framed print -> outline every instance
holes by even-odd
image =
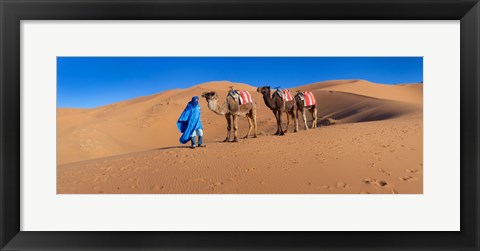
[[[478,116],[479,6],[477,1],[261,1],[73,1],[3,1],[1,5],[1,165],[1,248],[7,250],[36,249],[339,249],[478,249]]]

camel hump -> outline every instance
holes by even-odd
[[[301,97],[299,98],[303,100],[304,98],[304,93],[301,91],[297,91],[296,96]]]
[[[238,91],[237,90],[233,90],[233,89],[229,91],[227,97],[228,99],[228,96],[232,97],[234,100],[238,102],[240,95]]]
[[[284,94],[282,90],[280,89],[275,89],[277,90],[273,93],[277,95],[282,99],[284,99]]]
[[[228,95],[233,96],[239,95],[239,94],[238,90],[232,89],[231,89],[228,94]]]

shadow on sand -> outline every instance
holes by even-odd
[[[188,143],[184,145],[172,146],[157,148],[153,149],[155,150],[160,150],[177,149],[182,149],[191,148],[190,143]],[[210,143],[225,143],[222,141],[204,141],[204,145],[206,145]]]
[[[160,150],[175,149],[190,148],[190,145],[183,145],[181,146],[173,146],[158,148],[153,149],[155,150]]]

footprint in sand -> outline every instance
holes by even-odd
[[[218,190],[222,189],[222,185],[225,183],[221,182],[213,182],[215,183],[211,183],[208,187],[210,190],[215,191],[220,191]]]
[[[379,181],[375,179],[369,178],[365,178],[363,181],[364,183],[372,185],[382,187],[386,187],[391,185],[386,181],[380,180]]]
[[[378,181],[378,185],[380,185],[382,187],[388,186],[390,184],[388,182],[384,181]]]
[[[350,187],[347,183],[343,182],[337,182],[336,184],[336,188],[343,189],[349,189]]]
[[[406,176],[402,177],[399,177],[399,179],[407,182],[411,182],[415,180],[415,178],[411,176]]]
[[[152,186],[151,185],[150,190],[164,190],[164,186],[156,185]]]
[[[375,185],[376,184],[376,180],[374,179],[369,178],[365,178],[363,181],[364,183],[369,184]]]
[[[329,186],[324,186],[322,187],[330,191],[333,190],[333,187]]]
[[[405,169],[405,172],[410,173],[416,173],[420,171],[416,169],[415,169]]]

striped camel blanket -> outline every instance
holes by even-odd
[[[248,91],[238,90],[231,90],[228,95],[233,97],[240,105],[251,103],[254,101],[251,95]]]
[[[312,92],[301,92],[299,93],[301,98],[304,102],[305,107],[316,105],[316,101],[315,97]]]
[[[277,89],[276,92],[278,95],[279,96],[283,99],[284,102],[290,101],[294,99],[290,91],[291,90],[285,89]]]
[[[293,97],[290,91],[291,90],[285,89],[283,91],[284,99],[287,103],[287,101],[292,101],[293,99]]]

